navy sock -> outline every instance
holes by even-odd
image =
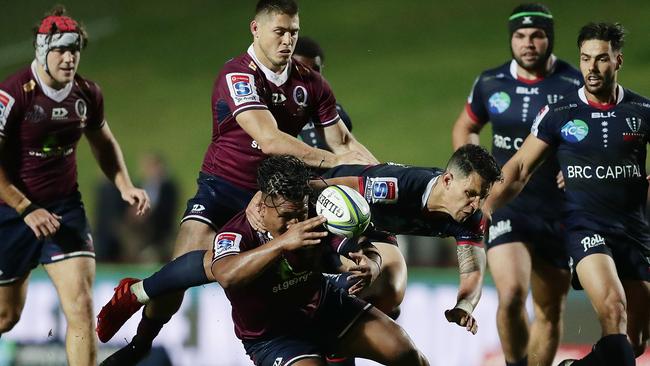
[[[528,366],[528,363],[527,356],[526,356],[518,361],[512,363],[507,361],[506,362],[506,366]]]
[[[573,366],[609,366],[613,365],[622,366],[635,366],[635,357],[632,347],[625,334],[613,334],[602,337],[594,346],[592,352],[591,352],[583,358],[573,363]]]
[[[169,321],[169,319],[163,320],[152,319],[146,316],[144,309],[142,315],[142,319],[138,325],[137,332],[131,342],[134,346],[147,349],[151,347],[152,342],[159,333],[164,325]]]
[[[157,272],[151,276],[143,280],[143,287],[148,297],[153,298],[173,292],[178,291],[183,291],[191,287],[197,286],[210,283],[205,273],[203,261],[206,250],[194,251],[185,254],[168,263]]]

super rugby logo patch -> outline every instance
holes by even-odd
[[[396,203],[398,199],[398,180],[394,177],[375,177],[367,179],[365,189],[365,200],[371,203],[385,203],[389,204]]]
[[[241,234],[230,232],[224,232],[219,234],[214,238],[213,255],[213,260],[219,259],[220,257],[231,254],[235,254],[240,252],[240,243],[242,238]]]
[[[589,131],[589,127],[584,121],[577,119],[565,123],[565,124],[561,129],[561,137],[566,141],[570,143],[576,143],[582,141],[587,135]]]
[[[255,86],[254,76],[250,74],[240,73],[230,73],[226,75],[226,81],[232,98],[236,106],[246,103],[255,102],[261,102]]]
[[[9,94],[2,90],[0,90],[0,134],[3,131],[9,115],[15,101],[15,99]]]

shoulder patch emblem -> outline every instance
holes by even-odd
[[[14,104],[16,100],[10,94],[0,89],[0,132],[3,131],[9,115]]]
[[[255,102],[260,102],[260,99],[256,89],[254,76],[252,74],[240,73],[230,73],[226,75],[226,81],[232,98],[236,106],[246,103]]]
[[[230,232],[219,233],[214,239],[213,254],[213,260],[226,254],[231,253],[236,253],[240,252],[240,243],[242,238],[241,234]]]
[[[365,199],[371,203],[381,203],[392,204],[398,202],[398,179],[394,177],[370,177],[366,179],[365,194]]]

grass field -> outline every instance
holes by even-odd
[[[401,1],[363,0],[307,0],[301,2],[301,33],[319,39],[326,52],[325,74],[340,101],[352,116],[355,135],[381,159],[421,165],[443,165],[451,151],[450,134],[451,126],[462,106],[475,76],[485,68],[496,66],[509,58],[506,18],[517,2],[472,0],[459,2],[412,0]],[[65,1],[72,15],[84,21],[89,29],[91,44],[82,57],[80,73],[102,85],[105,96],[107,119],[122,145],[133,175],[138,176],[135,167],[137,155],[154,149],[167,156],[173,172],[181,184],[184,199],[193,194],[195,177],[210,137],[211,126],[210,97],[213,80],[226,60],[243,52],[251,41],[248,27],[255,1],[189,0],[182,2],[109,0],[101,1]],[[646,0],[622,1],[554,1],[546,1],[556,18],[556,55],[575,63],[577,59],[575,40],[578,28],[589,20],[619,21],[628,28],[629,34],[621,80],[622,84],[643,94],[650,94],[650,26],[645,15],[650,13],[650,2]],[[49,1],[29,0],[4,4],[0,37],[0,74],[3,78],[29,62],[32,56],[30,28],[53,3]],[[90,213],[93,209],[92,188],[100,175],[84,141],[79,152],[79,179]]]

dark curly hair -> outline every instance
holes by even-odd
[[[600,40],[609,42],[613,51],[619,51],[623,48],[625,39],[625,28],[619,23],[595,23],[591,22],[582,27],[579,32],[577,43],[579,49],[586,40]]]
[[[297,202],[302,202],[306,196],[308,196],[313,192],[309,186],[309,180],[311,176],[311,172],[308,168],[302,161],[295,157],[287,155],[280,155],[276,156],[272,156],[262,161],[257,171],[257,179],[258,185],[265,197],[272,196],[270,197],[280,196],[290,201]]]
[[[451,157],[447,165],[447,170],[454,169],[461,171],[466,176],[473,172],[477,172],[487,183],[491,184],[502,180],[502,172],[493,156],[484,148],[481,146],[473,144],[467,144],[460,147]]]

